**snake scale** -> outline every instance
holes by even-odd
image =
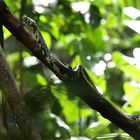
[[[65,65],[60,61],[54,58],[50,51],[49,50],[40,32],[38,27],[37,26],[36,22],[32,19],[26,16],[23,16],[22,19],[22,23],[32,29],[34,33],[34,36],[36,40],[38,43],[39,48],[38,49],[45,58],[47,62],[49,67],[61,80],[66,79],[72,80],[78,77],[77,72],[79,73],[78,70],[79,72],[80,65],[79,65],[73,70],[72,68],[68,67]]]
[[[93,90],[95,90],[96,93],[98,93],[97,89],[96,88],[92,82],[86,71],[82,65],[76,65],[78,66],[74,69],[70,69],[72,68],[67,67],[61,62],[55,59],[50,52],[40,32],[35,21],[32,19],[26,16],[23,16],[22,21],[23,23],[33,29],[34,33],[34,36],[37,42],[38,42],[39,50],[44,57],[47,62],[50,69],[62,80],[66,79],[71,80],[77,79],[78,77],[82,76],[82,78],[84,78],[86,82],[87,83],[91,86]],[[129,118],[138,122],[140,122],[140,116],[139,114],[137,115],[125,115]]]

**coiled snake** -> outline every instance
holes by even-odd
[[[34,36],[37,42],[38,42],[38,46],[39,46],[38,50],[41,51],[42,54],[45,58],[47,62],[49,67],[61,80],[69,78],[67,79],[71,80],[76,79],[78,75],[80,66],[79,64],[74,70],[71,68],[66,66],[61,62],[60,61],[55,59],[50,52],[40,32],[35,21],[32,19],[26,16],[23,16],[22,19],[23,24],[27,25],[29,27],[33,30],[34,34]]]

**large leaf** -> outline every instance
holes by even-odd
[[[128,76],[140,82],[140,76],[139,78],[140,72],[140,70],[135,67],[137,66],[129,64],[124,58],[125,58],[124,55],[119,52],[114,52],[112,56],[113,63],[114,61],[116,65],[119,69],[120,69]]]

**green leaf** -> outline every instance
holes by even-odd
[[[134,66],[136,65],[132,65],[127,62],[124,58],[124,55],[122,53],[118,52],[114,52],[112,55],[112,61],[115,62],[116,66],[121,70],[128,76],[134,79],[139,82],[140,82],[140,77],[137,75],[140,75],[140,70],[139,70]]]
[[[113,14],[115,13],[110,13],[107,19],[106,24],[109,28],[113,28],[117,27],[118,24],[116,15]]]
[[[140,97],[140,90],[138,84],[135,83],[135,84],[131,82],[130,84],[130,82],[126,82],[124,85],[124,89],[126,94],[126,97],[127,101],[123,107],[124,109],[129,108],[129,113],[130,111],[133,112],[133,110],[139,110],[140,106],[140,101],[139,103]]]
[[[70,100],[66,94],[65,92],[65,95],[63,90],[61,90],[57,91],[57,90],[53,88],[53,91],[54,95],[59,101],[63,109],[63,113],[68,123],[73,123],[71,122],[78,121],[80,119],[82,119],[80,118],[79,117],[79,111],[81,112],[82,116],[81,116],[82,118],[85,117],[86,117],[92,114],[92,110],[88,108],[85,108],[81,109],[80,107],[77,99],[73,100]]]

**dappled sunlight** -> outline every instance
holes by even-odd
[[[91,56],[87,56],[86,58],[89,62],[91,60]]]
[[[69,140],[91,140],[89,138],[82,136],[84,137],[80,136],[82,137],[71,137],[71,139]]]
[[[23,63],[24,61],[24,65],[27,67],[30,67],[39,63],[39,62],[36,57],[32,56],[24,58]]]
[[[135,19],[139,17],[140,15],[140,10],[137,9],[131,6],[129,7],[125,7],[123,10],[124,14],[125,14],[129,17],[133,19]]]
[[[134,48],[133,53],[133,57],[128,56],[124,55],[123,54],[123,59],[127,61],[129,64],[134,65],[135,65],[137,69],[140,69],[140,48]]]
[[[100,61],[98,62],[100,63],[98,63],[93,66],[92,66],[91,70],[98,76],[103,75],[106,68],[106,63],[102,60]]]
[[[132,57],[127,56],[123,55],[123,59],[129,63],[129,64],[134,65],[135,63],[135,59]]]
[[[57,122],[60,127],[64,127],[65,129],[70,130],[70,128],[60,117],[55,115],[56,114],[50,113],[50,117],[53,118],[55,118]]]
[[[71,5],[73,9],[73,10],[83,13],[81,14],[86,14],[84,13],[88,12],[90,5],[90,3],[88,2],[73,2]]]
[[[135,20],[139,17],[140,17],[140,10],[139,10],[134,7],[130,6],[131,7],[125,7],[123,10],[124,14],[133,19],[131,20],[124,20],[124,24],[133,30],[138,33],[140,33],[140,21],[139,20]]]
[[[112,57],[113,56],[109,53],[106,53],[104,56],[104,60],[107,61],[111,61]]]
[[[133,51],[133,55],[136,63],[136,66],[139,70],[140,68],[140,48],[135,48]]]
[[[136,32],[140,34],[140,21],[136,20],[130,20],[132,21],[126,20],[124,20],[124,24]]]
[[[33,4],[35,5],[35,11],[38,11],[36,12],[41,13],[45,11],[46,10],[46,6],[47,7],[50,5],[56,5],[57,1],[58,0],[33,0]]]

